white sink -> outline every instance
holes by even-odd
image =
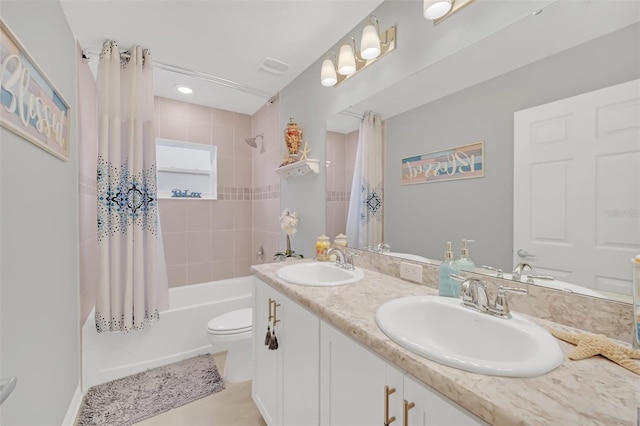
[[[422,262],[427,263],[431,263],[431,261],[425,257],[413,254],[396,252],[383,252],[381,253],[390,256],[398,257],[409,260]]]
[[[362,269],[356,268],[352,270],[348,270],[338,267],[332,262],[304,262],[283,267],[277,272],[277,276],[282,279],[295,284],[311,286],[332,286],[348,284],[356,282],[362,279],[364,275]]]
[[[445,365],[476,373],[498,376],[519,377],[532,377],[544,374],[558,367],[563,361],[563,354],[555,338],[548,332],[539,326],[517,314],[512,313],[512,319],[502,319],[462,306],[459,299],[434,296],[410,296],[385,302],[376,312],[376,322],[379,328],[392,340],[411,352]]]

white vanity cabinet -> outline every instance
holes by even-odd
[[[404,394],[403,408],[403,423],[400,425],[413,426],[425,426],[429,425],[440,426],[464,426],[489,425],[481,419],[434,390],[418,381],[409,374],[405,374],[403,386]],[[406,402],[407,408],[406,412],[404,408]]]
[[[402,415],[403,371],[389,364],[335,328],[323,321],[321,325],[321,384],[321,399],[320,424],[324,426],[351,425],[356,426],[383,425],[388,423],[392,416],[396,418],[394,425],[400,424]]]
[[[317,425],[319,421],[319,342],[320,318],[254,276],[254,377],[252,385],[252,396],[260,412],[268,425]],[[275,333],[278,341],[278,350],[270,350],[265,342],[270,311],[277,321]]]
[[[360,344],[332,326],[322,321],[321,328],[321,384],[320,424],[329,426],[346,425],[371,425],[376,424],[406,426],[410,425],[457,426],[488,425],[484,421],[381,358]]]

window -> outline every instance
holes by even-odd
[[[156,159],[158,175],[158,198],[171,198],[175,197],[213,199],[217,199],[217,182],[216,157],[217,151],[216,146],[156,138]]]

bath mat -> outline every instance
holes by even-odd
[[[223,390],[225,387],[213,359],[212,355],[206,354],[149,370],[109,382],[91,387],[84,399],[76,426],[121,426],[133,424],[214,393]]]

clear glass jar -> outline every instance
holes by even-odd
[[[316,247],[316,261],[327,261],[328,257],[327,252],[330,247],[330,243],[329,239],[326,235],[322,235],[317,238],[316,244],[315,249]]]

